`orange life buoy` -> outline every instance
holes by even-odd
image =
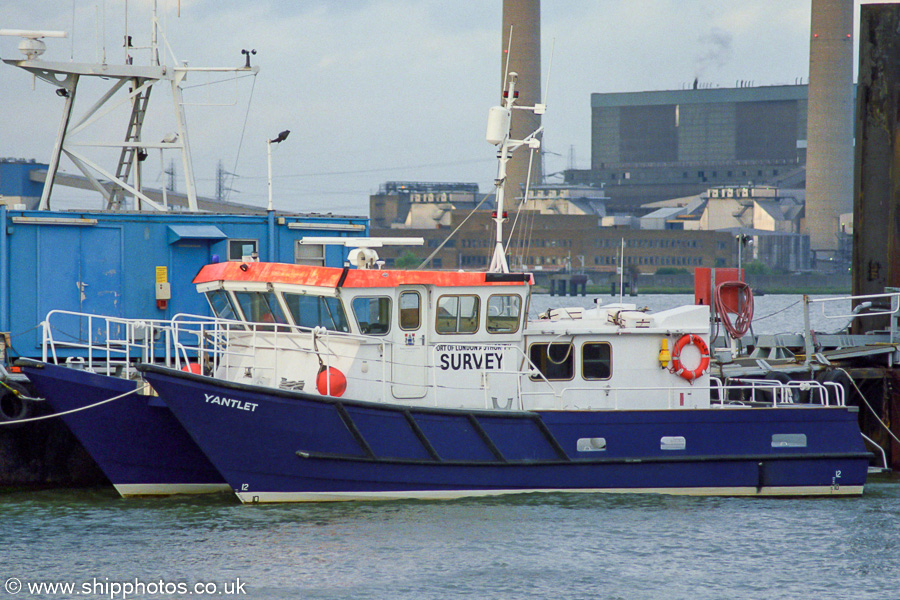
[[[672,372],[690,382],[701,376],[708,368],[710,361],[710,357],[708,347],[701,337],[691,334],[684,335],[676,342],[672,351]],[[694,370],[686,369],[681,362],[680,355],[683,348],[688,344],[692,344],[696,346],[700,352],[701,356],[699,365]]]

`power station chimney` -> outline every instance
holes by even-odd
[[[521,106],[533,106],[541,101],[540,0],[503,0],[501,72],[500,90],[506,89],[507,81],[503,80],[508,71],[518,73],[517,89],[519,96],[516,105]],[[525,147],[514,153],[507,166],[507,192],[512,199],[522,196],[528,174],[529,159],[532,152]],[[522,139],[540,127],[540,117],[529,111],[514,111],[511,133],[513,139]],[[541,161],[538,151],[531,160],[531,185],[541,183]],[[512,27],[512,42],[510,45],[510,31]]]
[[[810,247],[819,259],[833,257],[839,248],[840,214],[852,212],[853,172],[853,104],[853,0],[811,0],[810,69],[808,91],[808,124],[806,180],[806,230],[810,237]]]

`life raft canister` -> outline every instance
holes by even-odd
[[[708,368],[710,361],[710,356],[708,348],[706,344],[701,337],[693,334],[685,334],[675,344],[672,351],[672,372],[690,382],[701,376]],[[701,356],[699,365],[693,370],[685,368],[682,363],[680,356],[683,349],[687,344],[692,344],[697,347],[700,352]]]

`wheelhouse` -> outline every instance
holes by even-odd
[[[194,281],[218,318],[258,324],[285,325],[311,329],[319,327],[331,331],[402,339],[406,343],[416,333],[461,341],[508,340],[521,337],[532,283],[530,276],[520,274],[502,275],[478,273],[411,272],[356,270],[298,265],[275,265],[248,262],[214,264],[203,268]],[[434,311],[427,310],[432,298]]]

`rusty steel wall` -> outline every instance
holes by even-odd
[[[852,281],[854,295],[883,293],[886,286],[900,287],[900,161],[900,32],[900,4],[885,5],[862,5],[861,10],[859,73],[856,127],[853,257]],[[858,319],[854,330],[859,332],[887,328],[887,320]]]
[[[517,89],[519,93],[517,106],[530,106],[541,102],[541,81],[540,0],[503,0],[501,67],[501,81],[507,72],[507,50],[509,50],[509,72],[516,72],[518,76]],[[510,199],[520,196],[525,186],[531,151],[524,147],[515,152],[507,167],[507,193]],[[540,127],[540,117],[529,111],[515,110],[513,116],[511,132],[513,139],[521,139]],[[531,185],[541,183],[541,168],[540,151],[534,153],[531,170]],[[502,81],[501,89],[506,90],[507,82]],[[512,26],[512,45],[509,40]]]

